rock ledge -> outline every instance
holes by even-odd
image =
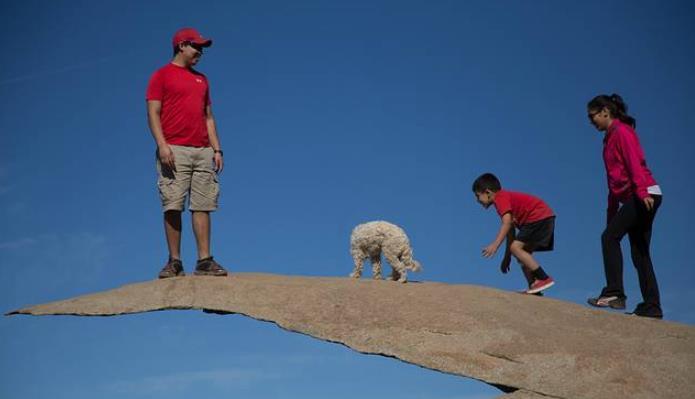
[[[427,282],[402,284],[362,279],[287,276],[264,274],[238,273],[226,278],[204,277],[185,277],[131,284],[117,289],[20,309],[7,314],[98,316],[107,316],[172,309],[197,309],[212,313],[237,314],[275,323],[284,329],[347,346],[358,352],[391,357],[426,368],[480,380],[509,393],[505,399],[540,398],[687,398],[695,392],[695,328],[686,325],[601,311],[553,299],[522,295],[484,287]]]

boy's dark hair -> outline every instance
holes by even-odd
[[[608,110],[612,118],[616,118],[636,129],[636,119],[627,113],[627,105],[620,95],[614,93],[609,96],[604,94],[594,97],[587,105],[588,110],[594,112],[598,112],[605,108]]]
[[[480,176],[475,180],[473,184],[472,189],[474,193],[481,193],[487,190],[494,192],[501,190],[501,184],[498,178],[494,174],[490,173],[485,173]]]

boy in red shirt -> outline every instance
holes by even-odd
[[[554,228],[555,216],[551,208],[541,199],[531,195],[517,192],[502,190],[500,182],[496,176],[490,173],[485,173],[475,180],[472,188],[478,202],[486,209],[493,203],[502,220],[502,224],[495,240],[482,250],[483,256],[488,258],[494,255],[506,237],[507,243],[504,258],[501,264],[502,273],[508,273],[512,254],[518,260],[521,265],[528,284],[527,294],[538,294],[542,291],[554,285],[554,280],[548,276],[531,254],[535,251],[552,251],[554,246]]]

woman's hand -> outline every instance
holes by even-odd
[[[654,207],[654,199],[650,196],[648,196],[643,199],[643,202],[647,210],[651,212]]]

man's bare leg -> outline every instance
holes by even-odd
[[[170,258],[180,260],[181,231],[182,227],[181,216],[181,211],[171,210],[164,212],[164,226],[168,249]]]
[[[211,224],[209,212],[205,211],[192,211],[192,223],[198,251],[198,260],[210,257],[210,226]]]
[[[205,211],[192,211],[193,228],[198,249],[198,261],[194,273],[195,275],[212,276],[227,276],[228,272],[223,267],[213,260],[210,254],[210,226],[211,224],[209,212]]]

